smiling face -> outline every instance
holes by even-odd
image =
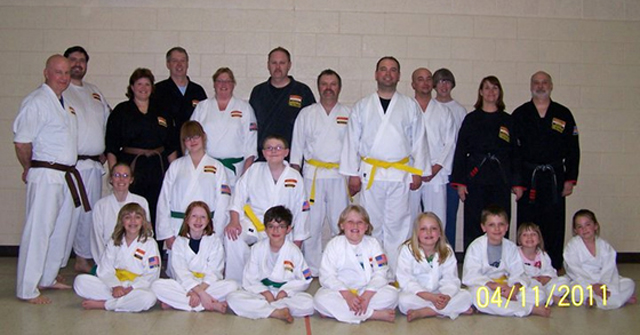
[[[551,78],[547,73],[543,72],[538,72],[531,77],[530,89],[533,97],[540,99],[549,98],[552,90],[553,86]]]
[[[266,233],[269,239],[271,246],[276,247],[282,246],[285,240],[286,236],[292,230],[291,226],[286,224],[286,222],[277,222],[274,220],[268,222],[265,226]]]
[[[116,165],[113,169],[111,176],[111,182],[113,189],[115,193],[120,193],[128,191],[129,187],[133,181],[133,177],[130,169],[128,166],[120,165]]]
[[[167,68],[170,72],[170,77],[181,78],[186,77],[189,64],[187,55],[185,53],[175,50],[171,54],[169,58],[166,63]]]
[[[428,254],[432,253],[435,249],[437,244],[441,237],[442,233],[439,223],[434,219],[430,217],[425,217],[420,220],[418,231],[418,242],[421,248]]]
[[[574,221],[573,229],[575,234],[581,237],[584,241],[588,241],[590,242],[595,241],[599,227],[599,225],[595,222],[588,216],[577,216]]]
[[[81,52],[77,51],[69,54],[68,58],[71,68],[70,76],[74,80],[81,81],[85,75],[87,70],[87,60],[85,54]]]
[[[144,219],[142,215],[136,212],[129,212],[125,213],[122,219],[123,226],[125,231],[125,235],[128,239],[133,238],[137,238],[140,234],[143,225]]]
[[[44,69],[45,82],[55,93],[59,97],[65,89],[66,90],[69,85],[71,79],[70,74],[70,64],[68,60],[62,56],[58,55],[50,57],[47,62],[45,70]]]
[[[519,244],[524,248],[531,249],[536,249],[539,247],[540,241],[540,237],[536,231],[529,229],[523,232],[519,235],[518,240]]]
[[[399,81],[400,77],[400,71],[398,63],[391,59],[383,59],[378,66],[375,74],[375,78],[378,84],[378,88],[381,89],[387,90],[391,89],[395,90]]]
[[[508,224],[505,217],[501,215],[488,215],[485,221],[481,225],[482,231],[486,233],[488,238],[489,243],[493,245],[500,245],[508,229]]]
[[[216,98],[220,99],[225,100],[229,99],[233,94],[235,86],[235,82],[227,72],[222,72],[214,81],[214,87]]]
[[[482,86],[479,92],[480,96],[482,96],[483,100],[483,105],[495,106],[499,98],[500,94],[500,90],[499,86],[492,83],[488,81],[485,81]]]
[[[285,157],[289,154],[289,150],[281,140],[271,138],[265,141],[263,147],[263,154],[265,158],[268,163],[282,163]]]
[[[137,79],[131,87],[135,99],[141,101],[145,101],[149,100],[149,98],[153,90],[153,85],[149,79],[150,78],[144,77]]]
[[[321,99],[323,101],[337,101],[341,90],[340,84],[337,76],[332,74],[322,75],[318,81],[318,89],[320,93]]]
[[[428,69],[424,68],[419,69],[415,70],[412,76],[412,81],[411,85],[416,93],[421,95],[430,96],[433,89],[433,82],[432,73]]]
[[[354,211],[351,211],[347,213],[344,221],[340,223],[339,227],[343,232],[349,243],[355,245],[359,244],[362,240],[366,232],[369,227],[369,225],[360,214]]]
[[[210,223],[209,216],[204,208],[200,207],[195,207],[191,209],[187,218],[187,223],[189,227],[189,233],[191,237],[197,239],[201,237],[204,233],[205,229]]]
[[[191,135],[193,136],[185,137],[184,140],[184,146],[187,151],[191,154],[194,155],[198,155],[204,153],[204,143],[205,139],[200,135]]]

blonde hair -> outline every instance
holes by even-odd
[[[148,238],[153,237],[153,230],[151,224],[147,221],[146,216],[146,211],[137,203],[130,202],[124,205],[120,210],[118,214],[118,220],[113,232],[112,237],[115,246],[119,246],[122,244],[122,240],[125,235],[125,230],[123,221],[125,216],[132,213],[140,215],[142,218],[142,225],[138,237],[138,242],[146,242]]]
[[[527,231],[531,231],[535,232],[538,236],[539,238],[539,242],[537,246],[538,249],[543,252],[545,251],[543,237],[540,229],[539,226],[534,223],[530,222],[525,222],[520,224],[517,230],[517,245],[521,245],[520,241],[521,235],[525,233]]]
[[[600,232],[600,225],[598,221],[594,212],[588,209],[580,209],[573,215],[572,222],[572,230],[573,236],[577,236],[576,229],[576,221],[578,217],[585,217],[593,221],[596,230],[595,233],[596,236],[599,236]]]
[[[412,236],[402,244],[408,246],[415,259],[419,262],[423,260],[422,254],[420,251],[419,239],[418,238],[420,228],[420,224],[423,219],[433,219],[437,224],[440,231],[440,237],[435,246],[435,250],[439,257],[439,264],[443,264],[444,262],[449,256],[451,252],[451,248],[443,231],[443,227],[442,222],[436,214],[432,212],[426,212],[420,214],[416,219],[413,226]]]
[[[364,207],[357,205],[349,205],[341,212],[338,223],[339,235],[344,235],[344,230],[339,226],[347,221],[347,216],[350,212],[354,212],[360,215],[365,223],[367,223],[367,229],[365,233],[367,235],[371,235],[373,228],[370,221],[370,217]]]
[[[214,231],[212,221],[212,217],[211,212],[209,206],[205,202],[201,201],[195,201],[190,203],[186,210],[182,225],[178,235],[184,237],[189,237],[190,227],[189,229],[188,221],[192,211],[198,207],[202,208],[206,213],[207,220],[207,224],[204,230],[204,235],[212,235]]]

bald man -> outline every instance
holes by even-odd
[[[77,119],[74,108],[65,102],[62,94],[70,84],[70,62],[61,55],[53,55],[47,60],[44,72],[45,82],[23,100],[20,109],[13,126],[16,155],[23,168],[22,179],[27,185],[25,224],[20,246],[17,273],[17,298],[36,304],[48,304],[52,300],[40,294],[40,289],[68,289],[71,287],[59,281],[58,272],[65,259],[65,242],[69,233],[73,208],[80,204],[77,190],[84,191],[81,180],[75,166],[77,159]],[[74,182],[72,176],[76,177]]]

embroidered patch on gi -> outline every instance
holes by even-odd
[[[285,271],[293,272],[294,266],[293,262],[292,262],[289,260],[285,260],[284,263],[284,267]]]
[[[302,210],[304,212],[309,211],[310,209],[310,205],[308,201],[304,201],[303,203]]]
[[[561,133],[563,133],[565,129],[566,125],[566,122],[562,120],[557,118],[553,118],[551,127],[552,129]]]
[[[302,104],[302,97],[297,95],[290,95],[288,105],[289,103],[289,106],[297,108],[301,108]]]
[[[237,110],[235,110],[230,113],[230,114],[232,118],[241,118],[242,116],[242,112]]]
[[[577,124],[575,127],[574,125],[573,134],[575,136],[579,135]]]
[[[309,268],[306,269],[302,272],[304,277],[306,280],[311,279],[311,272]]]
[[[71,106],[68,107],[70,113],[74,115],[76,115],[74,108]]]
[[[257,131],[258,129],[257,123],[253,122],[251,122],[249,126],[249,130],[252,131]]]
[[[223,184],[221,186],[221,194],[228,195],[230,196],[231,194],[231,190],[229,185]]]
[[[215,166],[211,165],[205,165],[204,168],[204,172],[207,173],[211,173],[216,174],[217,170],[217,168]]]
[[[349,118],[344,116],[339,116],[335,118],[337,119],[336,120],[337,124],[344,125],[346,125],[348,122]]]
[[[295,188],[297,184],[297,180],[295,179],[285,179],[284,184],[285,187]]]
[[[499,138],[507,142],[510,142],[510,136],[509,129],[505,126],[501,126],[499,132]]]
[[[160,260],[159,256],[153,256],[149,258],[149,265],[150,269],[157,268],[155,267],[160,267]]]
[[[382,254],[375,257],[378,267],[386,266],[387,264],[387,259],[385,254]]]
[[[159,125],[165,127],[166,129],[167,125],[167,122],[165,118],[159,116],[157,119],[158,119],[158,123]]]
[[[190,103],[192,103],[192,107],[194,107],[194,108],[198,105],[199,101],[195,99]]]
[[[134,257],[140,260],[142,260],[144,255],[145,255],[145,251],[141,249],[137,248],[135,252]]]
[[[97,93],[92,93],[92,98],[98,101],[102,102],[102,100],[101,96]]]

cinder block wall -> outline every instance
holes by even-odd
[[[395,55],[402,64],[401,92],[411,94],[409,79],[412,70],[421,65],[433,69],[448,67],[455,73],[458,84],[452,95],[469,109],[474,102],[480,78],[490,74],[498,75],[504,85],[507,107],[510,111],[529,98],[528,80],[533,72],[542,68],[552,74],[554,81],[553,99],[566,105],[573,111],[580,128],[582,153],[581,178],[573,196],[568,200],[568,217],[579,208],[591,208],[600,218],[603,236],[621,252],[639,252],[640,186],[640,115],[637,111],[640,101],[640,0],[245,0],[241,1],[193,0],[188,2],[165,0],[1,0],[0,5],[0,147],[0,213],[0,245],[18,245],[23,224],[25,187],[20,180],[21,169],[14,154],[11,126],[22,98],[41,83],[45,58],[72,45],[83,45],[91,55],[87,80],[98,85],[113,106],[124,100],[128,76],[137,67],[149,67],[159,80],[168,77],[163,54],[172,46],[181,45],[190,52],[190,77],[205,87],[209,96],[213,93],[211,75],[220,66],[232,67],[238,80],[235,95],[247,99],[252,86],[267,79],[266,55],[271,48],[282,45],[293,53],[293,76],[314,88],[315,77],[324,68],[333,68],[343,76],[342,101],[350,105],[375,89],[373,74],[376,60],[383,55]]]

